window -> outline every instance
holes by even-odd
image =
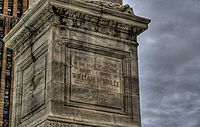
[[[5,95],[9,95],[10,92],[9,89],[6,89],[5,91]]]
[[[4,0],[0,0],[0,13],[3,14],[3,12]]]
[[[7,69],[11,69],[12,65],[12,63],[11,62],[7,62]]]
[[[8,47],[7,52],[7,53],[11,54],[12,53],[12,49],[9,49]]]
[[[9,108],[9,104],[10,106],[9,101],[10,100],[5,99],[4,102],[4,106],[5,108]]]
[[[4,99],[9,99],[9,97],[10,96],[6,95],[5,94]]]
[[[12,61],[12,58],[11,57],[7,57],[7,61],[10,62]]]
[[[11,53],[9,53],[8,52],[7,57],[11,57]]]
[[[4,119],[3,125],[4,123],[3,127],[8,127],[8,120],[6,119]]]
[[[12,50],[11,49],[7,49],[7,64],[10,64],[12,61]]]
[[[6,70],[6,76],[11,76],[11,71],[10,70]]]
[[[0,31],[0,40],[2,43],[4,35],[3,31]]]
[[[7,112],[9,111],[4,109],[3,113],[4,115],[8,115],[9,112]]]
[[[12,16],[10,15],[12,15],[12,11],[13,9],[12,8],[13,4],[13,0],[9,0],[8,3],[8,15]]]
[[[2,59],[3,47],[3,43],[0,42],[0,61]]]
[[[3,112],[3,116],[4,120],[8,119],[9,117],[9,110],[6,108],[4,108]]]
[[[10,82],[8,80],[6,83],[6,88],[9,89],[10,87]]]
[[[4,119],[6,118],[7,119],[9,115],[9,111],[4,109],[3,111],[3,115]]]
[[[8,122],[9,118],[10,102],[10,94],[11,82],[11,78],[12,62],[12,51],[11,49],[7,49],[6,53],[8,54],[6,54],[7,58],[6,73],[6,82],[5,87],[4,102],[3,116],[3,120],[6,122],[3,123],[3,127],[9,127]],[[7,123],[6,121],[7,119]]]
[[[20,17],[22,16],[23,12],[23,0],[18,0],[18,5],[17,16]]]

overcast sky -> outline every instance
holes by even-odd
[[[139,55],[140,77],[141,104],[142,116],[142,123],[143,127],[200,127],[200,0],[125,0],[125,3],[129,3],[134,9],[136,15],[147,17],[152,19],[148,30],[139,36]]]

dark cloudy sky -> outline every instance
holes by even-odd
[[[124,0],[132,6],[133,6],[134,10],[137,15],[147,17],[152,19],[148,30],[141,35],[140,36],[138,41],[140,45],[139,48],[140,80],[141,101],[142,119],[143,127],[200,127],[200,0]]]

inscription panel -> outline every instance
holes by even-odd
[[[70,52],[71,60],[71,90],[70,88],[71,93],[70,100],[72,101],[84,103],[89,104],[106,107],[120,109],[122,108],[122,86],[123,82],[122,73],[122,60],[120,59],[115,58],[102,55],[98,54],[80,51],[75,50]]]

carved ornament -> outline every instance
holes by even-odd
[[[125,13],[134,15],[133,9],[127,4],[126,5],[122,5],[117,3],[109,2],[107,2],[103,1],[105,2],[99,1],[87,1],[85,2],[100,6],[104,8],[106,8],[114,10]]]
[[[58,19],[56,19],[58,24],[60,23],[60,24],[72,27],[90,31],[97,32],[103,34],[104,34],[115,37],[121,39],[136,41],[136,37],[145,30],[144,28],[140,28],[136,26],[130,25],[132,24],[127,24],[115,21],[116,20],[111,20],[104,18],[103,18],[100,16],[96,16],[88,14],[73,10],[69,9],[65,9],[53,6],[52,8],[54,13],[60,18]]]

